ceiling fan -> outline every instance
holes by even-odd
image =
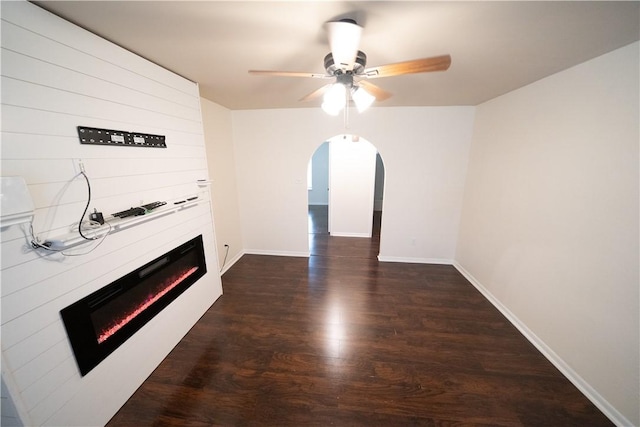
[[[366,68],[367,62],[366,54],[358,49],[363,28],[352,19],[343,19],[326,23],[331,52],[324,57],[325,74],[318,73],[287,71],[249,70],[250,75],[266,75],[290,77],[303,77],[323,79],[335,79],[334,83],[328,84],[303,97],[299,101],[308,101],[324,95],[322,107],[328,114],[337,115],[348,103],[349,99],[353,100],[359,111],[363,111],[371,105],[374,100],[382,101],[389,98],[392,94],[368,81],[370,79],[408,74],[448,70],[451,63],[451,55],[444,55],[401,62]]]

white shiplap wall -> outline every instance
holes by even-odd
[[[47,12],[28,2],[1,2],[1,24],[2,176],[24,176],[36,208],[33,226],[38,238],[54,238],[69,232],[77,222],[87,201],[87,185],[76,169],[74,159],[82,159],[91,182],[92,196],[91,207],[108,214],[155,200],[169,201],[198,194],[200,203],[188,209],[158,217],[110,235],[99,247],[84,256],[70,257],[30,249],[27,225],[7,227],[1,230],[1,303],[3,400],[25,425],[104,425],[222,292],[208,189],[198,187],[195,181],[208,178],[198,89],[197,85]],[[208,273],[84,378],[80,376],[59,314],[59,310],[200,233],[204,238]],[[76,129],[78,125],[165,135],[168,149],[80,145]]]

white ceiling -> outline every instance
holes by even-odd
[[[320,101],[302,103],[297,100],[328,82],[315,79],[248,75],[249,68],[324,73],[323,58],[329,51],[324,23],[339,18],[353,18],[364,27],[360,48],[368,57],[367,67],[449,53],[453,59],[449,71],[381,78],[374,83],[395,95],[377,106],[475,105],[640,39],[640,2],[550,1],[407,1],[43,1],[34,3],[109,40],[199,84],[202,96],[230,109],[250,109],[316,107]]]

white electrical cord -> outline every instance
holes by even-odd
[[[105,224],[107,224],[109,228],[105,233],[103,237],[99,240],[95,246],[86,252],[73,254],[65,252],[65,249],[58,249],[52,248],[40,242],[40,240],[34,235],[33,228],[33,222],[30,223],[31,245],[34,249],[41,249],[52,252],[59,253],[65,256],[80,256],[88,254],[95,250],[95,249],[101,245],[112,230],[112,226],[109,222],[105,220]],[[98,223],[93,221],[89,222],[95,226],[102,226]],[[100,239],[98,237],[87,239],[93,241]]]
[[[83,220],[89,207],[91,200],[91,187],[89,179],[83,170],[78,174],[84,177],[87,184],[88,196],[87,202],[77,226],[78,232],[83,239],[90,241],[95,241],[100,239],[96,245],[88,251],[83,253],[69,254],[71,253],[64,253],[65,249],[54,249],[44,243],[41,243],[34,233],[33,228],[33,219],[30,223],[31,245],[34,249],[43,249],[52,252],[60,253],[65,256],[79,256],[88,254],[93,251],[103,243],[105,239],[110,233],[112,230],[111,224],[107,221],[105,221],[109,228],[101,239],[98,237],[87,237],[83,232],[82,226],[83,224]],[[102,224],[93,221],[89,221],[89,225],[102,226]]]

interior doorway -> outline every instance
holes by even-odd
[[[309,247],[311,255],[326,255],[331,243],[346,239],[351,242],[351,252],[343,255],[378,256],[384,193],[385,170],[383,160],[373,145],[364,139],[351,135],[338,135],[323,143],[316,149],[309,162],[308,169],[308,219]],[[353,253],[354,245],[361,249]],[[331,192],[331,187],[340,191]]]

